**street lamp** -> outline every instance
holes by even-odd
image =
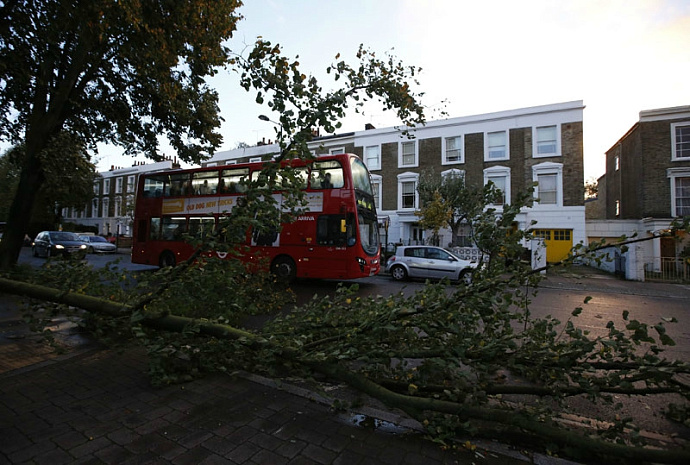
[[[280,123],[276,122],[272,120],[267,116],[262,114],[258,116],[259,119],[266,122],[270,122],[278,126],[281,126]]]

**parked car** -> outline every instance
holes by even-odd
[[[469,260],[465,260],[442,248],[433,246],[398,246],[395,254],[388,259],[386,269],[395,280],[401,281],[409,278],[440,279],[446,278],[467,283],[471,282],[473,270],[477,267],[477,263]]]
[[[35,257],[42,256],[47,258],[57,256],[80,258],[84,258],[87,250],[87,245],[81,240],[77,234],[71,232],[55,231],[42,231],[35,237],[32,247],[32,252]]]
[[[110,242],[103,237],[94,235],[80,235],[80,240],[87,244],[87,253],[113,253],[117,251],[117,246],[113,243]]]

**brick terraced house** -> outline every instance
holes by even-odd
[[[641,111],[637,122],[606,152],[606,173],[599,179],[598,218],[590,218],[587,223],[588,237],[592,240],[617,238],[624,234],[629,236],[652,237],[667,229],[674,218],[690,216],[690,105]],[[679,241],[674,238],[657,238],[632,247],[628,253],[617,256],[617,261],[610,265],[629,279],[641,280],[662,275],[684,274],[687,280],[687,265],[683,259],[688,252],[690,240],[682,234]]]
[[[139,175],[147,173],[181,168],[174,158],[168,158],[164,161],[152,163],[135,162],[131,167],[113,167],[109,170],[100,173],[94,184],[94,194],[91,203],[81,210],[74,208],[66,208],[62,210],[62,218],[64,222],[69,222],[96,228],[99,235],[121,235],[130,236],[132,232],[132,217]]]

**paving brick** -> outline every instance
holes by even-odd
[[[291,459],[298,455],[307,445],[307,442],[296,440],[291,440],[289,441],[284,441],[279,447],[275,449],[275,453],[285,457]]]
[[[94,453],[95,456],[107,463],[114,464],[119,464],[127,461],[131,459],[136,459],[136,456],[125,448],[121,446],[115,444],[111,444],[105,448]]]
[[[227,454],[226,453],[225,457],[234,461],[238,463],[242,463],[246,461],[252,457],[261,450],[258,446],[250,443],[240,445]]]
[[[31,439],[25,434],[14,427],[9,427],[0,429],[0,450],[8,453],[29,447],[32,443]]]
[[[321,445],[325,448],[332,451],[336,452],[340,452],[347,448],[347,447],[352,441],[349,435],[338,434],[330,437],[324,441]]]
[[[88,441],[88,438],[81,433],[76,431],[70,431],[66,433],[52,439],[60,448],[65,449],[70,449],[74,447],[78,446]]]
[[[125,445],[129,444],[142,436],[140,434],[128,428],[121,428],[111,433],[107,434],[107,438],[119,445]]]
[[[259,432],[248,440],[249,441],[264,449],[270,450],[274,450],[278,447],[283,444],[284,441],[278,438],[269,435],[264,433]]]
[[[258,465],[282,465],[288,463],[288,459],[272,452],[267,450],[261,450],[255,455],[251,459],[252,462]]]
[[[238,445],[222,437],[214,436],[205,441],[200,445],[219,455],[224,456],[237,447]]]
[[[214,435],[206,431],[200,430],[198,431],[194,431],[178,440],[179,444],[188,449],[194,448],[208,439]]]
[[[17,450],[13,453],[8,454],[11,462],[14,463],[20,463],[25,462],[37,456],[39,456],[58,448],[56,444],[53,441],[45,439],[29,446]],[[7,452],[5,448],[0,447],[3,452]]]
[[[208,458],[214,454],[210,451],[202,447],[195,447],[172,459],[172,463],[176,465],[197,465],[204,462]]]
[[[73,457],[67,452],[63,450],[59,449],[54,449],[37,456],[31,461],[34,463],[40,465],[59,465],[72,463]]]
[[[302,452],[302,455],[311,459],[320,464],[330,464],[337,456],[337,454],[322,447],[313,444],[309,444]]]
[[[348,450],[341,453],[333,460],[332,465],[359,465],[363,462],[364,457],[357,453]]]
[[[105,437],[100,437],[77,447],[71,449],[70,452],[74,457],[79,458],[95,454],[100,451],[112,444],[110,440]]]
[[[166,429],[169,424],[169,422],[161,418],[157,418],[153,420],[141,425],[134,430],[140,434],[148,434],[154,432],[162,431]]]

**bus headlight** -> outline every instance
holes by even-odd
[[[356,259],[360,267],[361,271],[364,271],[364,266],[365,268],[366,263],[365,259],[361,258],[362,257],[357,257]]]

